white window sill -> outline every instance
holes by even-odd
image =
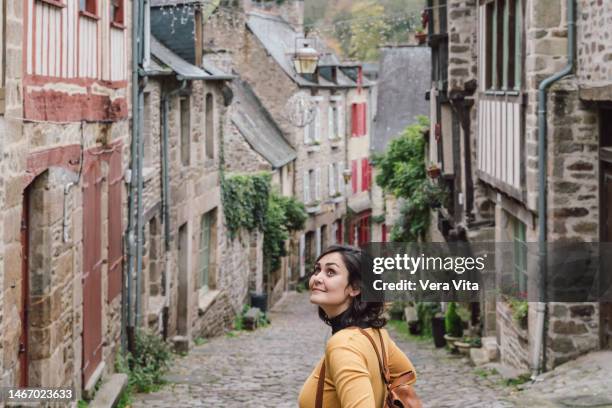
[[[332,143],[330,144],[332,149],[336,149],[341,147],[341,139],[336,139],[329,141]]]
[[[319,203],[315,204],[306,204],[305,207],[307,213],[311,214],[315,214],[320,212],[321,210],[321,204]]]
[[[307,145],[306,151],[309,153],[316,152],[320,151],[320,145],[314,144],[310,145]]]
[[[205,288],[201,288],[198,293],[198,314],[203,315],[207,310],[214,302],[217,296],[221,293],[220,290],[212,290]]]

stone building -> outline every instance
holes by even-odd
[[[173,28],[173,15],[161,6],[168,6],[166,1],[152,1],[150,12],[150,78],[144,93],[145,129],[145,163],[149,154],[151,165],[145,173],[150,175],[148,191],[145,185],[146,202],[145,257],[142,311],[149,326],[158,328],[180,348],[187,349],[195,338],[223,334],[248,300],[249,284],[252,275],[261,275],[261,262],[257,263],[257,256],[261,251],[261,237],[242,231],[237,238],[231,238],[225,224],[221,188],[221,170],[224,148],[224,133],[229,127],[230,116],[228,107],[232,101],[232,92],[229,83],[233,78],[202,57],[203,10],[198,2],[173,2],[173,12],[187,17]]]
[[[129,165],[129,35],[130,15],[127,3],[95,2],[47,2],[28,0],[1,2],[2,77],[1,143],[3,154],[0,223],[2,229],[0,275],[0,382],[3,386],[72,387],[79,394],[92,391],[97,380],[113,370],[115,357],[120,345],[121,325],[122,242],[127,198],[124,171]],[[44,36],[40,35],[40,26],[47,30]]]
[[[381,49],[380,68],[376,85],[376,96],[375,115],[370,150],[376,154],[383,154],[390,141],[399,135],[407,126],[416,123],[418,115],[429,116],[429,105],[424,96],[429,89],[431,70],[430,66],[431,52],[430,47],[410,45],[398,45],[396,46],[386,46]],[[372,214],[374,220],[379,221],[372,228],[372,242],[388,242],[391,231],[399,212],[397,201],[390,195],[385,195],[380,187],[372,180]]]
[[[291,262],[292,280],[296,281],[305,276],[307,264],[311,262],[321,249],[333,242],[342,241],[346,230],[343,219],[346,213],[345,176],[349,161],[348,152],[347,122],[351,117],[352,102],[362,104],[363,124],[368,111],[365,107],[369,84],[366,80],[362,81],[363,92],[357,96],[358,70],[356,66],[343,66],[333,54],[324,49],[322,42],[303,34],[303,1],[292,0],[277,4],[273,1],[259,2],[243,1],[238,8],[230,9],[219,6],[204,29],[205,54],[212,60],[219,61],[219,65],[227,64],[250,86],[296,153],[293,186],[296,196],[305,203],[309,216],[304,233],[299,236],[299,258]],[[320,53],[317,71],[313,75],[298,74],[292,60],[296,50],[305,46],[315,47]]]
[[[429,42],[432,47],[432,132],[438,142],[430,144],[430,160],[439,163],[445,174],[451,174],[452,202],[440,215],[446,220],[446,239],[454,240],[510,242],[524,261],[536,247],[541,232],[546,243],[609,241],[608,184],[606,155],[610,130],[608,125],[611,75],[607,67],[612,45],[603,24],[612,14],[612,7],[607,2],[554,0],[538,1],[477,1],[429,0]],[[511,304],[503,300],[481,302],[485,334],[496,334],[502,363],[521,369],[551,368],[588,351],[610,347],[610,303],[530,303],[526,327],[513,319]],[[539,272],[537,262],[519,261],[513,265],[512,281],[518,291],[533,299],[538,290]],[[544,130],[544,143],[539,142],[539,132]],[[559,78],[543,82],[561,71]],[[544,152],[545,163],[538,156],[538,151]],[[540,185],[539,176],[544,178],[545,185]]]

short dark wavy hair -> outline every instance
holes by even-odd
[[[354,297],[348,312],[343,317],[342,325],[346,327],[351,326],[382,328],[388,321],[382,316],[384,312],[384,302],[366,302],[362,300],[362,293]],[[367,253],[360,249],[355,247],[343,245],[331,245],[320,254],[315,261],[315,265],[324,256],[331,253],[339,253],[349,273],[348,280],[348,284],[354,288],[360,287],[362,280],[362,268],[372,263],[372,259]],[[320,306],[318,308],[318,315],[327,325],[331,325],[330,320]]]

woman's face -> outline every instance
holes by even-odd
[[[352,288],[348,283],[349,273],[339,252],[332,252],[321,257],[314,267],[314,272],[309,281],[309,287],[311,292],[310,299],[311,303],[319,305],[326,313],[329,318],[333,317],[341,313],[349,307],[353,297],[359,294],[361,290]]]

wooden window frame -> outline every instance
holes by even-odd
[[[110,14],[110,23],[113,27],[122,29],[126,29],[125,22],[125,0],[109,0]]]
[[[100,19],[99,12],[99,7],[98,0],[79,0],[79,14],[82,16],[93,19],[98,20]],[[81,1],[85,1],[85,7],[83,10],[81,7]]]
[[[526,297],[527,289],[527,277],[528,273],[527,264],[527,253],[528,251],[526,241],[526,225],[517,218],[514,218],[513,227],[513,239],[514,251],[513,262],[514,278],[518,285],[517,287],[520,297]]]
[[[200,240],[198,250],[199,272],[198,270],[199,282],[199,289],[206,291],[209,289],[210,266],[211,254],[211,241],[213,221],[213,211],[202,214],[200,221]],[[206,242],[206,246],[203,246],[204,242]]]
[[[486,93],[513,94],[520,93],[522,87],[523,61],[523,45],[524,15],[523,0],[491,0],[487,1],[481,1],[480,5],[485,5],[485,56],[483,61],[484,77],[484,89]]]

